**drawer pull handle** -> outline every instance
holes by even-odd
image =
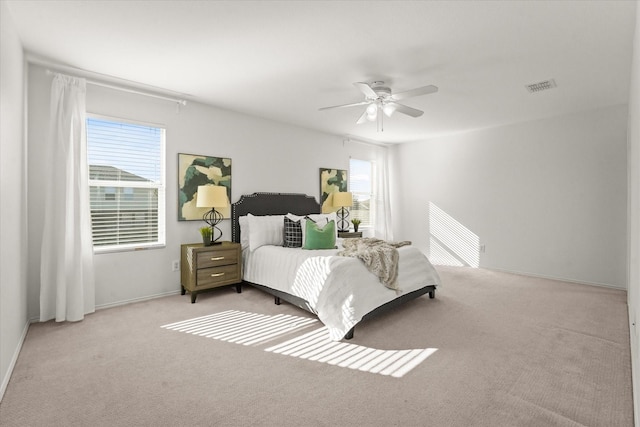
[[[211,277],[219,277],[224,275],[225,273],[223,272],[221,273],[217,273],[211,274]]]
[[[216,261],[225,259],[225,257],[224,256],[221,256],[217,257],[213,257],[212,256],[211,261]]]

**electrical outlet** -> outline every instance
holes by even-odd
[[[172,271],[179,271],[180,269],[180,265],[179,260],[175,260],[173,261],[172,262]]]

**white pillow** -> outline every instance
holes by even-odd
[[[335,235],[336,239],[338,238],[337,214],[334,212],[327,214],[311,214],[306,216],[311,219],[321,227],[323,227],[332,220],[336,223],[335,229],[336,231]],[[302,244],[304,248],[306,240],[306,221],[305,217],[297,217],[301,219],[300,220],[302,229]],[[296,220],[295,219],[290,217],[290,219]],[[291,213],[287,216],[292,215]]]
[[[249,233],[249,247],[252,252],[259,247],[265,245],[275,245],[282,246],[283,244],[284,222],[284,215],[275,215],[255,216],[248,213]]]
[[[299,221],[305,218],[305,216],[301,216],[290,213],[289,213],[285,215],[286,217],[295,222]]]
[[[249,222],[247,216],[240,216],[238,220],[239,222],[241,239],[240,240],[242,250],[249,248],[250,231],[249,226]]]

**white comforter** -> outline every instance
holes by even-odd
[[[338,250],[306,250],[267,245],[258,248],[251,252],[247,249],[243,251],[243,279],[249,282],[269,287],[300,297],[309,302],[310,307],[327,327],[332,340],[339,340],[368,313],[378,307],[402,295],[429,285],[440,285],[440,279],[436,271],[423,253],[413,246],[405,246],[398,249],[399,253],[398,292],[385,287],[374,274],[370,272],[361,260],[355,258],[336,256]]]

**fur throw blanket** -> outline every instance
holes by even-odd
[[[372,238],[350,238],[344,240],[343,244],[344,250],[338,252],[338,255],[357,258],[361,259],[370,271],[378,277],[382,284],[391,289],[398,290],[397,282],[399,255],[397,249],[402,246],[410,245],[411,241],[393,242],[388,242],[380,239]]]

